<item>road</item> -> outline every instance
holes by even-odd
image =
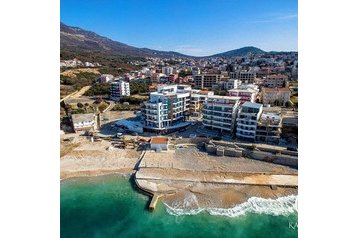
[[[73,99],[78,98],[84,94],[91,86],[89,85],[90,86],[85,86],[79,90],[69,95],[68,95],[60,100],[60,102],[61,102],[67,99]]]

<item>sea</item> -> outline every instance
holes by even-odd
[[[61,181],[61,195],[60,225],[61,237],[66,238],[92,237],[96,238],[109,237],[119,238],[136,237],[160,238],[171,237],[218,237],[222,238],[229,237],[251,238],[268,237],[278,238],[283,237],[298,237],[298,215],[296,207],[296,196],[283,197],[275,200],[258,198],[252,198],[247,202],[228,209],[215,208],[186,210],[185,208],[171,206],[160,201],[155,210],[150,213],[148,206],[150,201],[149,197],[140,193],[136,188],[132,179],[129,175],[114,174],[99,176],[67,179]]]

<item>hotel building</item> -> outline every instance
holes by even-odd
[[[188,119],[189,114],[190,100],[190,92],[178,92],[177,85],[170,85],[168,86],[164,86],[158,87],[157,92],[150,93],[150,97],[148,101],[144,103],[144,118],[145,124],[144,128],[153,130],[158,131],[162,130],[171,129],[182,126],[184,122]]]

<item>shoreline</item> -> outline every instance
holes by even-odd
[[[91,170],[79,171],[61,172],[60,178],[60,182],[68,179],[75,178],[88,177],[92,177],[108,175],[113,175],[120,174],[131,175],[135,173],[135,170],[130,168],[120,168],[116,169],[105,169]]]
[[[252,213],[262,213],[272,215],[288,215],[296,211],[295,204],[295,200],[297,197],[297,188],[284,188],[277,194],[267,194],[261,190],[266,188],[266,192],[272,189],[266,186],[255,186],[251,185],[243,186],[238,185],[218,186],[211,184],[198,184],[184,189],[180,189],[173,194],[164,194],[159,200],[165,208],[166,212],[170,215],[176,216],[187,215],[195,215],[206,211],[209,215],[235,217],[243,215],[247,212]],[[122,169],[118,169],[113,171],[107,170],[103,171],[99,170],[95,171],[81,171],[82,173],[76,173],[61,179],[61,182],[68,179],[77,178],[118,175],[133,175],[134,170]],[[143,190],[136,184],[138,190],[134,189],[133,193],[142,193]],[[149,192],[143,193],[151,200]],[[247,194],[253,191],[257,191],[251,195]]]

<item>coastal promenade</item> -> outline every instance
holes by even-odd
[[[154,210],[158,199],[163,196],[175,194],[184,190],[189,190],[193,191],[198,186],[210,187],[214,186],[218,188],[224,189],[228,186],[239,186],[244,187],[246,186],[261,187],[264,192],[269,190],[274,194],[278,186],[281,189],[296,189],[298,186],[298,178],[297,174],[285,174],[263,173],[231,172],[199,171],[185,170],[165,168],[141,168],[134,174],[135,181],[139,189],[144,191],[152,195],[152,199],[149,208],[150,210]]]

